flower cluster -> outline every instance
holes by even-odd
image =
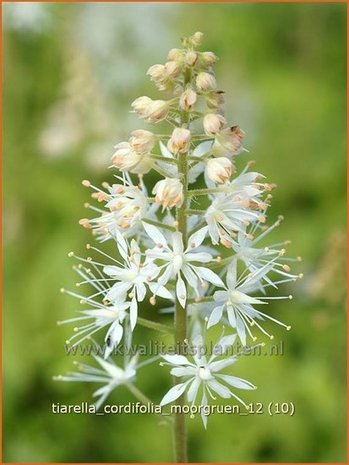
[[[267,312],[266,306],[271,299],[291,299],[290,294],[276,295],[279,285],[296,280],[302,276],[291,271],[291,262],[299,260],[285,257],[287,241],[265,246],[262,241],[281,223],[282,217],[268,227],[268,211],[275,185],[266,182],[262,174],[250,170],[252,163],[244,163],[245,167],[238,173],[236,165],[246,150],[242,146],[245,134],[237,124],[229,126],[223,113],[224,92],[218,88],[213,68],[218,58],[211,52],[198,51],[203,35],[199,32],[182,40],[183,48],[170,50],[166,63],[151,66],[147,73],[158,89],[170,97],[154,100],[146,96],[137,97],[130,106],[142,120],[154,125],[161,122],[169,124],[168,135],[159,135],[147,130],[134,130],[127,141],[119,142],[111,158],[112,168],[117,169],[114,183],[104,183],[100,189],[85,180],[82,185],[92,189],[92,198],[98,205],[85,204],[95,213],[93,218],[80,220],[81,225],[90,229],[100,241],[111,241],[114,256],[88,244],[97,258],[68,254],[79,262],[75,269],[82,279],[76,285],[85,292],[62,291],[78,299],[82,307],[77,317],[61,321],[74,324],[74,334],[67,342],[72,347],[92,338],[98,331],[104,336],[103,357],[95,357],[101,368],[79,365],[80,372],[59,378],[68,381],[100,382],[105,385],[93,394],[99,396],[98,407],[115,387],[126,384],[134,394],[138,392],[134,385],[138,364],[125,353],[125,369],[119,368],[109,359],[116,348],[123,343],[128,347],[138,325],[175,332],[175,341],[197,349],[210,341],[211,327],[224,326],[232,333],[221,337],[216,345],[222,348],[219,358],[214,352],[209,356],[201,355],[196,351],[190,358],[181,347],[175,355],[163,354],[161,365],[170,365],[170,374],[180,381],[163,396],[161,406],[176,401],[185,403],[185,394],[189,403],[205,406],[212,397],[233,398],[246,407],[235,391],[255,389],[251,383],[224,371],[232,368],[238,357],[226,353],[238,340],[243,347],[258,338],[254,330],[272,340],[272,325],[276,324],[289,330],[290,326],[279,321]],[[151,305],[157,304],[160,297],[174,314],[173,326],[142,318],[142,303],[149,299]],[[150,170],[157,178],[153,186],[149,186],[145,176]],[[201,416],[206,428],[207,417]]]

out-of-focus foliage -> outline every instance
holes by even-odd
[[[72,357],[64,356],[63,341],[70,333],[68,328],[56,328],[56,320],[71,316],[76,304],[57,292],[61,286],[69,287],[76,280],[66,253],[72,249],[84,254],[84,243],[92,240],[87,231],[78,227],[77,220],[84,215],[83,205],[88,195],[79,182],[86,177],[97,183],[113,176],[106,168],[113,144],[126,138],[129,130],[141,127],[135,116],[129,113],[129,102],[141,94],[159,95],[143,74],[151,64],[163,61],[169,48],[177,45],[179,37],[199,30],[205,33],[204,48],[215,52],[220,58],[216,71],[220,87],[226,91],[227,118],[247,131],[246,145],[259,170],[280,187],[274,192],[272,217],[282,213],[287,219],[274,235],[276,240],[294,239],[289,253],[303,256],[303,262],[297,269],[306,275],[294,288],[295,301],[270,306],[270,311],[293,328],[291,332],[276,331],[274,342],[284,341],[284,356],[241,358],[234,372],[254,382],[259,390],[245,394],[248,401],[294,401],[296,408],[295,416],[211,416],[207,433],[203,430],[199,419],[189,420],[190,461],[332,462],[345,460],[345,234],[345,4],[102,4],[4,4],[4,340],[4,460],[14,462],[80,462],[171,461],[171,433],[151,415],[130,416],[53,415],[51,402],[78,403],[91,400],[92,386],[53,383],[51,376],[72,369]],[[168,387],[168,371],[156,365],[140,373],[139,386],[157,402]],[[126,403],[133,400],[126,390],[118,389],[109,402]],[[137,329],[137,341],[153,336],[150,331]]]

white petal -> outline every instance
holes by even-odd
[[[174,299],[174,297],[170,291],[168,290],[163,286],[159,285],[156,283],[149,283],[148,285],[152,293],[160,297],[167,299]]]
[[[211,150],[213,143],[212,141],[204,141],[197,145],[193,151],[193,155],[197,157],[201,157],[203,155],[207,153]]]
[[[195,375],[196,370],[194,367],[186,366],[184,367],[176,367],[171,369],[170,374],[177,377],[181,377],[191,375]]]
[[[167,284],[167,283],[171,278],[173,274],[173,267],[171,262],[170,264],[166,266],[166,268],[164,272],[158,279],[158,284],[163,285]]]
[[[206,360],[205,352],[206,354],[206,349],[205,345],[204,340],[201,334],[197,334],[193,340],[192,341],[192,355],[197,366],[206,365],[207,361]]]
[[[196,163],[194,166],[190,167],[189,171],[188,169],[188,180],[189,184],[191,184],[195,182],[199,175],[203,172],[205,167],[204,163]]]
[[[103,267],[103,272],[109,276],[114,277],[118,278],[116,279],[121,279],[125,272],[125,269],[112,265],[108,265]]]
[[[227,301],[229,297],[228,292],[224,291],[216,291],[213,296],[214,300],[217,302],[225,302]]]
[[[187,297],[187,292],[185,284],[180,274],[179,273],[177,277],[176,290],[176,294],[179,301],[182,307],[185,308],[186,301]]]
[[[197,294],[199,297],[198,286],[198,279],[197,277],[190,267],[186,264],[184,264],[182,268],[183,275],[184,275],[189,285]]]
[[[167,247],[167,242],[165,238],[161,232],[158,228],[145,222],[141,222],[145,230],[148,235],[153,241],[156,244],[160,244],[164,247]]]
[[[250,382],[240,378],[234,376],[226,375],[218,375],[221,379],[225,381],[230,385],[237,388],[247,390],[256,389],[256,387],[251,383]]]
[[[173,158],[173,155],[171,153],[163,143],[163,142],[160,141],[159,144],[161,153],[163,157],[169,158]]]
[[[216,324],[221,320],[223,311],[224,305],[220,306],[218,306],[213,309],[213,311],[212,311],[207,324],[207,328],[211,328],[210,327],[215,325]]]
[[[183,244],[182,233],[178,232],[174,232],[172,235],[173,251],[175,255],[179,254],[178,255],[183,253],[184,249]]]
[[[237,281],[237,260],[233,259],[228,268],[227,277],[227,285],[229,290],[231,290],[235,289]]]
[[[232,307],[228,306],[227,309],[228,320],[230,325],[234,328],[236,327],[236,318],[234,309]]]
[[[205,408],[204,408],[202,409],[201,410],[201,417],[205,430],[207,427],[208,416],[204,414]],[[202,407],[206,407],[208,404],[207,397],[205,391],[206,390],[204,390],[202,399],[201,404]]]
[[[236,318],[236,326],[237,332],[243,346],[247,345],[246,344],[246,331],[245,326],[241,318],[237,315]]]
[[[115,233],[115,237],[120,255],[126,260],[128,256],[128,248],[126,240],[124,238],[120,232],[116,229],[115,229],[113,233],[114,235]]]
[[[106,344],[107,342],[107,347],[105,351],[104,358],[107,359],[113,350],[116,345],[119,344],[123,334],[123,328],[117,320],[110,328],[106,335],[105,340]]]
[[[232,335],[225,336],[220,339],[214,347],[213,352],[213,353],[218,355],[218,354],[222,355],[227,352],[229,348],[233,345],[236,339],[236,334],[232,334]]]
[[[185,390],[188,383],[187,382],[185,383],[177,384],[168,391],[163,398],[160,403],[160,406],[163,406],[167,404],[172,402],[177,399],[182,395]]]
[[[199,377],[195,377],[195,378],[187,392],[187,397],[189,402],[195,402],[196,397],[198,392],[199,387],[201,383],[201,379]]]
[[[110,392],[110,388],[107,384],[106,386],[102,386],[102,387],[93,392],[92,397],[94,397],[106,394]]]
[[[144,300],[146,293],[146,288],[144,284],[142,283],[138,283],[135,287],[136,291],[137,301],[140,302]]]
[[[234,355],[233,357],[222,359],[224,360],[215,361],[210,363],[210,368],[211,372],[218,372],[231,365],[235,363],[236,362],[236,358]]]
[[[207,268],[201,267],[195,267],[195,269],[202,278],[207,281],[215,285],[215,286],[224,287],[224,284],[219,276],[211,270]]]
[[[94,355],[94,357],[96,360],[107,373],[115,380],[117,380],[123,377],[124,371],[120,368],[115,365],[114,364],[102,359],[101,357]]]
[[[182,355],[175,354],[171,355],[165,354],[166,355],[161,355],[162,358],[171,364],[176,365],[192,365],[186,357]]]
[[[211,254],[204,252],[187,252],[185,255],[187,261],[190,262],[194,261],[198,262],[205,263],[211,262],[213,258]]]
[[[124,301],[125,301],[127,292],[132,286],[130,283],[126,282],[118,282],[111,288],[110,288],[105,297],[107,301],[118,303]]]
[[[131,331],[133,331],[136,325],[138,313],[138,306],[136,298],[134,296],[131,302],[130,309],[130,319]]]
[[[220,397],[225,398],[229,398],[231,397],[231,393],[229,389],[215,380],[209,380],[207,382],[210,388],[217,393]]]
[[[192,235],[190,237],[188,241],[188,250],[199,247],[201,245],[205,238],[207,233],[208,228],[209,227],[205,226],[198,231]]]

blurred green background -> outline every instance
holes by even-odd
[[[257,161],[256,168],[279,186],[274,195],[272,215],[284,214],[286,220],[273,236],[278,240],[291,239],[290,255],[303,255],[303,263],[296,269],[305,273],[304,279],[293,287],[294,302],[270,306],[271,313],[292,325],[292,332],[275,331],[275,342],[284,341],[284,356],[241,358],[233,372],[252,381],[259,389],[244,396],[249,402],[292,401],[296,407],[295,416],[211,416],[206,433],[198,418],[189,422],[190,461],[198,462],[345,462],[345,280],[346,73],[346,4],[201,4],[5,3],[3,9],[4,92],[3,97],[4,300],[3,329],[4,462],[141,462],[172,461],[171,432],[151,415],[133,416],[52,415],[51,402],[78,403],[91,400],[92,385],[54,383],[51,376],[72,369],[72,358],[64,355],[63,344],[72,328],[56,326],[56,320],[72,316],[76,303],[58,292],[60,286],[71,287],[76,280],[66,253],[72,249],[84,254],[84,244],[91,240],[89,232],[77,226],[78,219],[86,215],[83,205],[89,195],[80,184],[85,177],[98,183],[113,176],[106,168],[113,144],[127,138],[129,131],[141,125],[129,111],[129,103],[139,95],[159,96],[144,74],[151,64],[164,62],[168,50],[179,45],[179,37],[199,31],[206,33],[202,50],[212,50],[220,57],[216,70],[219,87],[226,91],[226,116],[231,123],[238,123],[247,133],[245,145],[250,150],[249,157]],[[138,386],[157,402],[169,386],[167,370],[156,366],[140,372]],[[134,399],[122,387],[110,396],[110,403],[126,403]],[[150,339],[152,332],[137,328],[137,341]]]

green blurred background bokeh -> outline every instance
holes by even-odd
[[[77,220],[86,215],[83,205],[89,195],[80,184],[85,177],[98,183],[113,176],[106,168],[113,144],[127,138],[129,131],[140,126],[135,116],[129,113],[129,103],[139,95],[159,96],[144,74],[151,64],[164,61],[168,50],[179,45],[179,38],[199,30],[206,34],[202,49],[214,51],[220,58],[215,71],[221,89],[226,90],[226,116],[231,123],[238,123],[247,133],[245,144],[260,171],[279,186],[274,193],[272,215],[284,214],[285,220],[274,236],[277,240],[292,239],[290,254],[304,257],[296,272],[303,271],[306,277],[293,288],[294,302],[269,307],[275,316],[292,325],[292,332],[275,331],[275,342],[284,341],[284,356],[244,358],[236,366],[236,373],[256,383],[258,390],[246,395],[249,402],[292,401],[296,407],[295,416],[211,416],[206,433],[198,418],[189,422],[189,453],[192,462],[344,462],[346,441],[345,362],[345,277],[346,67],[346,4],[273,4],[95,3],[43,4],[3,3],[3,106],[4,287],[3,336],[4,462],[141,462],[172,461],[171,432],[151,415],[131,416],[53,415],[51,402],[78,403],[91,400],[92,385],[54,383],[51,376],[72,369],[72,358],[64,355],[63,343],[72,328],[56,327],[56,320],[71,317],[76,303],[58,293],[61,286],[69,287],[76,280],[66,253],[72,249],[84,253],[84,244],[91,240],[89,232],[78,227]],[[156,367],[139,372],[139,387],[157,402],[169,386],[167,370]],[[110,396],[111,403],[126,403],[133,399],[122,387]],[[149,339],[153,333],[138,328],[137,340]]]

